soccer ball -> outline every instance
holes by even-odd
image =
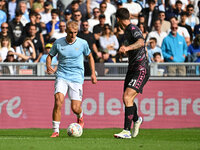
[[[67,130],[67,134],[70,136],[76,137],[80,137],[82,135],[83,131],[82,126],[81,128],[80,124],[76,123],[72,123],[68,126]]]

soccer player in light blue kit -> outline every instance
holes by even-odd
[[[46,60],[47,72],[49,74],[53,74],[56,72],[55,91],[55,101],[53,111],[53,133],[51,137],[59,137],[59,128],[61,117],[61,108],[64,101],[64,98],[67,92],[71,102],[71,108],[73,112],[77,115],[77,121],[83,128],[84,124],[83,117],[83,112],[81,107],[82,97],[82,85],[84,81],[84,56],[87,56],[88,58],[91,71],[91,80],[94,85],[97,81],[95,73],[95,66],[91,51],[86,41],[76,36],[78,32],[78,22],[72,21],[67,23],[67,29],[66,27],[67,36],[63,38],[56,40],[48,55]],[[52,58],[57,55],[58,53],[58,67],[56,71],[51,66]]]

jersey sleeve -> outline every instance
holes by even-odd
[[[138,39],[137,40],[141,38],[144,39],[144,38],[141,31],[137,28],[132,26],[130,30],[131,33],[134,39]]]
[[[87,56],[91,53],[91,49],[90,51],[89,46],[87,42],[85,42],[84,47],[83,55],[84,54],[86,56]]]

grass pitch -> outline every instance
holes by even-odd
[[[61,129],[59,138],[50,138],[52,131],[51,129],[0,129],[0,150],[200,150],[200,128],[194,128],[190,129],[141,129],[139,134],[136,138],[128,139],[114,139],[113,134],[121,131],[121,129],[84,129],[83,135],[79,138],[69,137],[67,134],[65,129]]]

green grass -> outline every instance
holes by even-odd
[[[83,135],[79,138],[75,138],[67,136],[66,131],[67,130],[61,129],[59,138],[49,138],[52,132],[52,129],[0,129],[0,150],[200,150],[200,128],[193,128],[189,129],[141,129],[139,134],[137,138],[127,139],[117,139],[113,138],[113,134],[121,131],[121,129],[84,129]]]

